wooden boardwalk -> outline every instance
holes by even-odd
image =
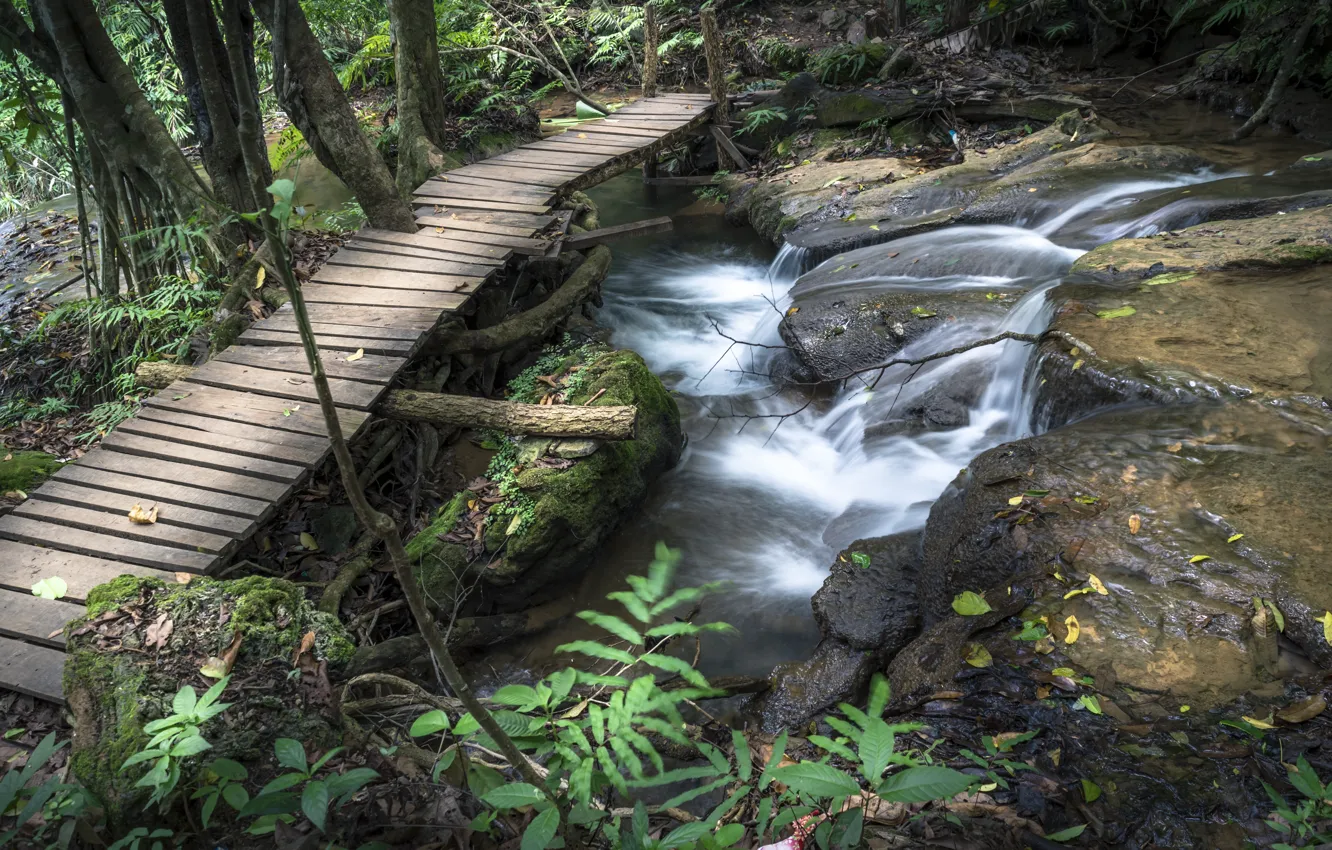
[[[145,400],[141,410],[75,463],[62,469],[0,521],[0,687],[62,703],[63,625],[81,614],[88,590],[120,575],[160,576],[169,581],[218,570],[329,455],[328,439],[291,311],[285,307],[251,326],[234,344],[181,381]],[[366,425],[374,406],[443,316],[466,311],[471,297],[515,257],[557,253],[560,219],[552,210],[562,195],[597,184],[646,160],[709,122],[712,105],[707,95],[667,94],[630,105],[607,118],[430,179],[414,192],[420,230],[415,235],[364,228],[335,253],[303,289],[344,432],[352,438]],[[31,594],[31,585],[51,576],[63,579],[69,588],[63,600],[45,600]],[[156,524],[134,524],[127,515],[134,503],[159,508]]]

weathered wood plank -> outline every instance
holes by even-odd
[[[540,238],[541,228],[511,225],[489,221],[478,221],[460,218],[446,217],[450,229],[461,230],[483,233],[528,238]]]
[[[447,174],[452,175],[459,173],[494,180],[498,182],[526,185],[536,184],[559,189],[569,178],[568,174],[549,172],[533,176],[529,174],[530,169],[517,169],[499,165],[488,165],[484,163],[470,166]]]
[[[503,161],[508,164],[525,163],[542,166],[568,166],[585,170],[608,162],[613,156],[599,153],[581,154],[532,150],[520,148],[506,155]]]
[[[585,132],[590,139],[599,136],[611,136],[628,139],[643,139],[642,144],[646,146],[659,141],[666,135],[660,129],[638,128],[621,124],[615,125],[596,124],[586,128]]]
[[[191,506],[165,503],[155,499],[86,487],[53,479],[32,493],[30,501],[47,501],[89,509],[106,515],[104,522],[109,526],[128,522],[127,514],[136,503],[149,511],[155,504],[160,511],[156,525],[177,526],[243,540],[255,531],[257,525],[252,519],[214,512]]]
[[[425,188],[444,186],[460,186],[476,189],[485,189],[491,192],[491,197],[501,197],[506,193],[516,190],[527,195],[540,193],[540,203],[550,204],[557,195],[558,184],[539,183],[532,181],[517,183],[500,180],[492,177],[454,171],[432,176],[415,191],[419,192]]]
[[[372,286],[307,285],[305,295],[308,304],[330,304],[364,306],[384,305],[389,306],[426,307],[442,311],[456,310],[467,302],[468,291],[444,291],[439,288],[432,290],[422,289],[379,288]]]
[[[83,616],[84,606],[66,601],[45,599],[31,594],[0,590],[0,636],[22,640],[59,649],[64,647],[63,627],[70,621]]]
[[[123,538],[35,520],[11,514],[0,518],[0,535],[21,542],[97,557],[114,559],[165,570],[204,574],[219,560],[215,555]]]
[[[310,454],[320,454],[328,448],[328,442],[324,437],[304,434],[248,423],[210,417],[150,406],[143,406],[135,418],[186,428],[209,434],[240,438],[270,445],[301,450]],[[283,349],[270,348],[266,351],[285,351]],[[344,352],[328,352],[341,356]],[[291,352],[303,356],[303,351]]]
[[[271,459],[304,466],[312,466],[321,461],[327,446],[317,450],[292,447],[173,425],[148,418],[135,417],[122,423],[116,428],[116,432],[169,441],[183,445],[210,448],[261,459]]]
[[[191,383],[300,401],[318,402],[312,378],[304,374],[272,370],[214,360],[201,365],[190,376]],[[328,382],[335,404],[367,411],[384,390],[384,386],[329,377]]]
[[[406,355],[412,353],[416,344],[410,341],[365,339],[355,336],[340,336],[321,333],[317,338],[319,347],[325,350],[347,352],[362,350],[368,354],[390,355]],[[238,339],[239,343],[260,347],[302,346],[302,342],[297,331],[286,331],[255,329],[249,329]]]
[[[549,207],[544,204],[532,204],[495,200],[444,198],[414,195],[413,203],[439,207],[441,212],[457,209],[472,209],[515,212],[540,213],[548,211]]]
[[[303,434],[327,437],[327,430],[318,406],[247,392],[214,387],[183,381],[178,381],[159,393],[144,399],[144,405],[218,418],[235,420]],[[361,411],[339,408],[339,422],[345,435],[349,440],[369,416]]]
[[[494,268],[487,268],[478,275],[468,273],[466,269],[481,268],[443,260],[417,257],[396,253],[366,252],[345,248],[336,253],[320,271],[343,266],[351,268],[360,267],[398,271],[411,271],[467,277],[474,277],[478,280],[493,272]]]
[[[62,705],[65,703],[62,686],[65,655],[59,650],[27,644],[7,638],[0,638],[0,686],[14,691]]]
[[[160,570],[5,540],[0,540],[0,587],[22,593],[30,593],[32,585],[45,578],[56,576],[63,579],[68,587],[64,601],[78,603],[85,602],[88,591],[121,575],[133,575],[147,577],[164,577]]]
[[[311,283],[306,284],[303,288],[308,303],[324,303],[308,296],[321,284],[354,287],[369,287],[380,289],[421,291],[446,293],[475,291],[485,279],[481,277],[466,277],[429,271],[396,270],[392,269],[325,265],[315,276]],[[410,262],[412,258],[401,258]],[[386,307],[390,302],[382,302]]]
[[[439,311],[426,309],[393,308],[357,309],[331,307],[327,305],[310,305],[308,312],[312,325],[326,324],[386,328],[423,332],[432,329],[440,317]],[[286,327],[295,328],[295,320],[290,310],[285,306],[269,317],[268,322],[276,319]]]
[[[81,458],[76,466],[173,483],[185,481],[192,487],[272,503],[280,501],[293,490],[291,483],[278,482],[237,473],[195,466],[191,464],[133,455],[99,448]]]
[[[487,265],[502,265],[513,252],[496,246],[485,247],[477,244],[433,237],[423,231],[411,234],[374,230],[365,230],[357,233],[357,241],[380,243],[397,246],[407,246],[477,258],[468,260],[468,262]]]
[[[524,149],[556,152],[594,154],[609,156],[621,155],[632,152],[645,145],[634,141],[615,139],[585,139],[557,137],[554,139],[545,141]]]
[[[669,217],[661,217],[643,221],[627,223],[565,237],[564,248],[579,250],[624,238],[671,231],[673,227],[673,220]]]
[[[99,490],[129,498],[131,507],[134,502],[167,504],[234,516],[246,522],[257,522],[266,517],[273,506],[267,501],[247,496],[222,492],[103,469],[81,462],[66,467],[55,476],[51,483],[62,482],[88,489]],[[44,487],[37,492],[45,494]],[[115,455],[123,461],[124,456]]]
[[[241,473],[275,482],[294,482],[303,476],[313,464],[275,461],[234,453],[230,451],[205,448],[124,432],[117,429],[103,439],[100,445],[105,449],[143,457],[174,461],[200,467]],[[276,373],[283,375],[292,373]]]
[[[12,516],[103,534],[126,539],[192,551],[220,555],[228,554],[239,542],[236,538],[164,523],[135,524],[122,514],[118,516],[104,511],[58,502],[31,499],[15,507]]]
[[[443,216],[422,216],[417,219],[419,223],[431,229],[423,231],[420,236],[445,240],[497,245],[512,249],[517,254],[532,256],[544,254],[551,244],[549,238],[533,238],[483,232],[464,229],[454,229],[457,221]]]
[[[312,327],[317,339],[323,335],[340,336],[357,336],[369,339],[388,340],[415,343],[429,329],[399,328],[383,325],[358,325],[352,322],[312,322]],[[290,313],[275,313],[274,315],[252,326],[252,329],[271,331],[296,332],[297,329],[294,318]]]
[[[511,186],[501,189],[491,186],[475,186],[456,181],[428,180],[415,190],[414,194],[451,199],[497,200],[512,203],[548,207],[556,195],[552,188],[532,188],[528,186]]]
[[[487,258],[470,257],[466,255],[436,251],[429,248],[383,242],[353,240],[346,243],[346,248],[365,253],[374,253],[392,257],[408,257],[450,263],[455,269],[449,273],[465,276],[484,277],[497,271],[501,263]]]
[[[338,352],[321,352],[321,361],[326,375],[373,383],[389,383],[408,362],[405,358],[366,354],[354,360],[349,361],[346,354]],[[234,346],[217,354],[214,359],[241,364],[288,371],[309,373],[308,364],[304,351],[296,352],[246,346]]]

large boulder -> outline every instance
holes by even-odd
[[[1216,704],[1276,681],[1282,661],[1279,631],[1318,666],[1332,665],[1332,647],[1325,638],[1323,619],[1332,606],[1332,586],[1321,576],[1332,520],[1332,469],[1324,434],[1254,405],[1239,403],[1224,406],[1197,404],[1109,413],[1036,437],[999,446],[977,457],[934,504],[927,524],[917,587],[926,624],[951,619],[953,598],[963,590],[985,593],[997,609],[1018,580],[1044,579],[1046,590],[1023,618],[1044,621],[1061,651],[1075,666],[1133,687],[1169,692],[1187,703]]]
[[[891,656],[908,643],[918,630],[919,620],[915,589],[915,581],[920,555],[920,531],[915,531],[858,541],[839,554],[822,586],[811,599],[814,616],[822,634],[842,641],[855,650],[884,650]]]
[[[497,611],[515,611],[553,582],[575,580],[601,543],[644,500],[649,484],[678,461],[683,443],[679,411],[673,398],[636,352],[588,346],[568,353],[556,349],[509,384],[512,400],[534,403],[558,386],[562,401],[569,404],[632,405],[638,407],[637,434],[633,440],[609,442],[526,437],[514,439],[496,435],[502,443],[485,476],[472,482],[441,509],[432,523],[409,541],[407,548],[428,596],[449,612],[457,583],[480,579],[481,600]]]
[[[120,769],[127,758],[144,749],[151,736],[144,732],[144,724],[173,714],[173,697],[184,684],[201,694],[216,683],[200,672],[209,659],[233,657],[231,683],[220,700],[232,706],[200,728],[201,735],[213,746],[201,757],[181,759],[180,789],[193,788],[204,765],[215,758],[228,758],[247,764],[252,794],[281,771],[274,757],[274,741],[281,736],[301,740],[310,753],[325,751],[342,743],[341,722],[329,681],[352,656],[355,645],[335,617],[318,611],[300,588],[286,581],[256,576],[227,582],[196,577],[187,584],[168,584],[156,579],[124,576],[87,593],[87,617],[68,624],[64,689],[75,724],[70,774],[102,802],[111,823],[123,826],[145,817],[138,812],[149,792],[134,786],[150,765]]]

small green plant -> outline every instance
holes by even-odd
[[[741,134],[751,134],[771,123],[780,123],[786,121],[788,117],[787,111],[781,107],[776,106],[772,107],[756,107],[745,113]]]
[[[174,695],[171,715],[145,724],[144,733],[154,735],[141,751],[129,757],[121,767],[121,771],[138,764],[152,762],[151,769],[135,783],[135,787],[152,788],[152,793],[145,805],[164,804],[179,783],[181,761],[211,749],[211,744],[199,734],[201,726],[227,709],[231,704],[217,702],[231,677],[225,676],[199,698],[193,687],[185,685]]]
[[[258,816],[246,833],[253,835],[273,834],[279,821],[289,824],[296,820],[295,813],[299,811],[321,832],[325,831],[328,812],[331,805],[345,805],[356,792],[379,775],[371,768],[355,768],[344,773],[315,778],[329,761],[343,751],[342,747],[333,748],[310,765],[303,743],[294,739],[280,738],[275,741],[274,750],[279,764],[290,771],[279,775],[262,788],[257,795],[236,806],[246,793],[239,783],[247,778],[244,767],[228,760],[219,760],[210,766],[210,772],[218,778],[217,793],[243,817]],[[211,795],[201,793],[206,807]],[[211,797],[214,807],[217,798]]]
[[[1304,756],[1300,754],[1294,766],[1287,765],[1288,779],[1292,785],[1302,796],[1297,805],[1291,806],[1271,786],[1264,782],[1264,787],[1275,808],[1267,823],[1275,830],[1288,837],[1292,843],[1277,843],[1271,845],[1274,850],[1293,850],[1298,847],[1322,846],[1332,842],[1332,800],[1328,799],[1329,789],[1324,786],[1319,776]]]
[[[824,85],[844,85],[867,80],[875,74],[886,57],[883,45],[876,45],[869,41],[858,45],[841,44],[817,52],[812,58],[810,69]]]
[[[137,827],[110,845],[108,850],[164,850],[178,843],[173,830],[164,828],[159,828],[151,830],[145,827]],[[173,839],[168,843],[164,843],[164,839]]]
[[[75,819],[87,806],[87,796],[79,786],[61,783],[59,775],[52,775],[36,787],[28,787],[38,774],[67,742],[57,742],[55,733],[49,733],[35,747],[22,768],[9,768],[0,779],[0,815],[11,813],[17,816],[14,828],[0,833],[0,847],[10,846],[28,822],[41,812],[44,822],[31,837],[35,840],[43,837],[58,825],[58,840],[68,847],[75,825]]]

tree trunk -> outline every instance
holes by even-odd
[[[1233,135],[1233,140],[1240,140],[1249,136],[1262,124],[1268,121],[1273,110],[1281,98],[1295,70],[1296,63],[1307,42],[1311,31],[1317,19],[1329,6],[1328,0],[1311,5],[1298,31],[1289,43],[1267,94],[1257,110]]]
[[[221,12],[226,33],[226,51],[234,88],[237,94],[238,129],[244,166],[257,204],[256,209],[266,209],[270,206],[266,188],[274,180],[267,155],[258,96],[257,77],[253,60],[253,19],[244,0],[224,0]]]
[[[200,0],[164,0],[163,6],[171,36],[174,57],[184,83],[186,98],[191,110],[202,161],[217,200],[232,209],[243,212],[256,209],[254,197],[248,186],[237,127],[236,99],[229,76],[221,74],[219,59],[225,61],[222,44],[210,8]]]
[[[445,164],[443,149],[447,144],[443,134],[447,119],[437,37],[437,25],[433,0],[389,0],[388,7],[394,42],[399,139],[397,185],[400,195],[407,197],[430,177],[441,173]]]
[[[439,426],[492,428],[505,433],[557,437],[594,438],[617,441],[634,439],[636,433],[637,409],[633,406],[599,406],[526,404],[467,396],[395,390],[388,392],[376,408],[376,413],[389,418],[428,422]]]
[[[976,0],[946,0],[944,14],[944,32],[951,32],[966,28],[969,24],[972,11]]]
[[[654,7],[649,2],[644,4],[644,61],[642,75],[642,93],[644,98],[651,98],[656,96],[657,92],[659,53],[659,28]]]
[[[277,12],[282,10],[284,18],[284,39],[278,39],[275,33],[275,56],[283,56],[282,69],[274,69],[279,101],[318,159],[344,182],[355,195],[371,225],[376,228],[412,233],[417,229],[410,207],[397,193],[392,176],[373,144],[363,131],[339,81],[296,0],[252,0],[255,11],[271,32],[275,32]]]
[[[720,126],[729,125],[729,104],[727,96],[726,66],[724,46],[718,25],[715,9],[705,9],[700,14],[701,29],[707,65],[709,90],[712,98],[716,105],[713,112],[713,121]]]
[[[885,19],[891,27],[894,33],[898,33],[906,27],[907,21],[907,7],[906,0],[887,0],[885,4]]]

